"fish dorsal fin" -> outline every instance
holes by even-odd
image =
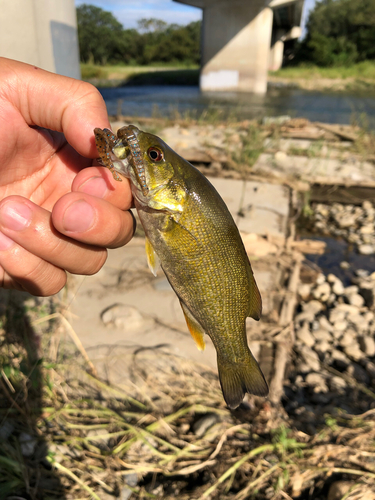
[[[181,307],[184,314],[187,325],[191,335],[196,343],[198,350],[203,351],[205,347],[204,335],[205,333],[201,326],[194,317],[189,310],[182,301],[180,301]]]
[[[149,239],[146,237],[145,245],[147,260],[149,268],[154,276],[156,277],[160,265],[160,261],[158,256],[155,251]]]
[[[256,320],[260,319],[262,311],[262,301],[260,293],[257,285],[250,265],[251,276],[250,277],[250,300],[248,317],[250,317]]]

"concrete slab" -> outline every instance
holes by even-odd
[[[289,190],[286,186],[274,184],[218,178],[209,178],[210,182],[212,183],[224,200],[241,232],[250,233],[255,233],[261,235],[270,235],[282,238],[286,238],[289,212],[289,199],[290,195]]]

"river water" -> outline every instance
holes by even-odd
[[[176,111],[183,116],[187,114],[193,118],[197,118],[207,113],[225,118],[235,116],[240,119],[261,118],[265,116],[275,116],[288,115],[292,117],[303,117],[313,121],[319,121],[329,123],[352,124],[354,120],[361,120],[359,115],[366,113],[369,128],[375,130],[375,92],[340,93],[307,91],[302,89],[280,88],[271,87],[265,96],[251,94],[230,92],[201,93],[197,86],[159,86],[128,86],[112,88],[99,88],[107,105],[109,114],[116,115],[121,105],[121,113],[130,116],[155,116],[170,117],[176,115]]]

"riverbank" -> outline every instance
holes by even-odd
[[[367,61],[348,67],[321,68],[313,66],[287,67],[275,72],[270,71],[268,77],[269,87],[281,87],[298,88],[313,91],[347,92],[354,91],[375,91],[375,63]],[[199,85],[199,67],[194,65],[188,65],[168,64],[148,66],[103,66],[81,63],[81,69],[82,79],[100,87],[116,87],[126,85]]]

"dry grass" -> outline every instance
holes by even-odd
[[[28,309],[24,303],[8,303],[4,313],[0,349],[0,500],[12,495],[31,500],[64,498],[79,499],[139,498],[188,499],[209,498],[256,499],[326,498],[328,485],[335,479],[350,479],[354,480],[353,495],[367,484],[375,484],[375,409],[356,416],[341,414],[327,416],[326,424],[314,437],[297,430],[292,420],[279,408],[274,409],[267,402],[258,401],[232,412],[225,408],[215,371],[175,357],[164,351],[142,350],[135,355],[124,359],[131,373],[127,386],[117,387],[94,375],[86,358],[78,351],[68,327],[53,304],[43,301],[38,308]],[[25,457],[23,432],[31,442],[31,452]],[[35,330],[43,335],[43,347],[39,347]],[[204,430],[202,426],[209,421],[211,425]]]

